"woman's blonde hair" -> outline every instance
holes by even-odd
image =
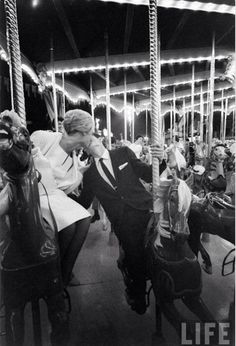
[[[66,112],[65,117],[63,124],[65,130],[69,135],[77,132],[84,133],[89,133],[92,129],[93,131],[93,121],[92,116],[87,112],[79,109],[75,109]]]

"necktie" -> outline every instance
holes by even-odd
[[[104,164],[103,159],[104,158],[100,158],[99,161],[101,165],[103,171],[107,178],[108,179],[115,190],[117,189],[117,184],[115,179],[111,173],[110,172],[106,165]]]

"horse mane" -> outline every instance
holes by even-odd
[[[190,208],[192,199],[192,194],[189,187],[186,183],[186,182],[180,179],[178,179],[179,184],[178,185],[178,198],[179,200],[178,211],[185,214],[183,215],[186,215],[187,214]]]

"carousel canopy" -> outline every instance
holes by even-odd
[[[148,104],[150,91],[149,76],[149,38],[148,1],[144,0],[89,1],[85,0],[54,0],[44,1],[22,0],[17,2],[19,32],[21,51],[27,58],[35,75],[38,62],[44,64],[47,69],[49,82],[51,78],[52,64],[50,60],[50,50],[53,45],[54,61],[54,67],[58,85],[62,87],[62,73],[64,73],[66,96],[69,102],[77,103],[86,100],[90,102],[91,90],[93,94],[94,107],[98,110],[100,106],[105,105],[106,84],[105,77],[105,32],[108,36],[108,41],[111,102],[112,109],[119,112],[123,110],[124,94],[124,75],[126,75],[127,87],[127,105],[132,106],[133,94],[137,113],[140,104]],[[235,50],[234,43],[235,39],[234,18],[235,9],[233,0],[192,1],[188,0],[159,0],[159,23],[161,39],[161,45],[162,103],[167,105],[172,100],[174,91],[176,100],[191,102],[192,65],[195,65],[195,103],[199,102],[199,92],[201,84],[205,97],[209,86],[212,38],[215,34],[216,53],[215,74],[215,97],[219,98],[224,89],[223,98],[233,92],[233,85],[226,81],[222,82],[220,78],[226,69],[228,58]],[[0,31],[5,34],[5,23],[3,2],[0,2]],[[230,102],[234,102],[234,96],[230,97]],[[105,115],[106,110],[100,110]]]
[[[169,8],[174,8],[183,10],[184,9],[196,11],[214,12],[235,14],[234,0],[214,0],[210,2],[205,1],[185,0],[159,0],[158,6],[160,7]],[[100,1],[109,2],[114,2],[122,4],[143,5],[149,6],[149,1],[147,0],[102,0]]]

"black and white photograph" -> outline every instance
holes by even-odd
[[[235,346],[235,253],[236,61],[236,0],[0,0],[0,346]]]

